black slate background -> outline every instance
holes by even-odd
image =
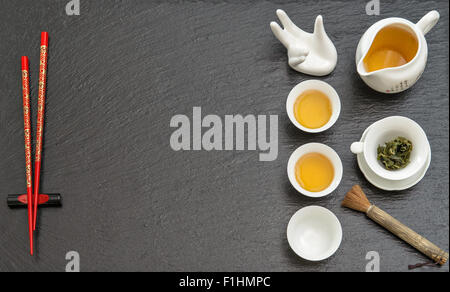
[[[14,1],[0,0],[0,194],[25,191],[20,69],[20,55],[30,56],[34,123],[36,111],[40,31],[49,30],[50,40],[42,192],[62,192],[65,206],[60,209],[47,209],[39,213],[38,257],[28,257],[27,217],[25,210],[9,210],[4,203],[0,204],[0,271],[65,271],[65,253],[74,250],[80,252],[82,271],[365,271],[365,253],[374,250],[381,254],[381,271],[406,271],[409,264],[426,261],[424,257],[361,215],[339,207],[343,196],[353,184],[360,183],[372,201],[444,249],[449,250],[449,120],[448,1],[381,1],[381,16],[366,16],[365,1],[144,1],[81,1],[81,16],[65,15],[66,0]],[[300,27],[311,32],[316,14],[324,15],[326,30],[338,49],[339,63],[332,75],[322,78],[337,89],[343,104],[342,116],[331,130],[317,135],[303,134],[291,125],[285,112],[285,100],[292,87],[309,78],[288,68],[285,50],[270,32],[269,22],[276,19],[276,8],[283,8]],[[410,90],[393,96],[378,94],[364,85],[355,72],[354,55],[359,38],[370,25],[381,18],[399,16],[416,22],[431,9],[439,10],[442,19],[427,36],[430,60],[422,79]],[[385,192],[372,187],[361,174],[349,147],[373,121],[395,114],[407,115],[423,126],[432,144],[432,164],[424,180],[412,189],[400,192]],[[201,106],[204,114],[279,114],[279,156],[275,162],[258,162],[258,152],[173,152],[169,145],[171,117],[176,114],[192,115],[192,106]],[[321,205],[333,211],[340,219],[344,232],[343,244],[333,257],[320,263],[309,263],[297,257],[288,246],[285,231],[290,215],[307,205]],[[286,173],[286,164],[291,152],[301,145],[312,141],[326,143],[338,152],[344,163],[344,180],[332,195],[322,199],[308,199],[298,194],[289,184]],[[423,268],[418,271],[448,271],[448,264],[441,268]]]

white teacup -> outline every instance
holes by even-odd
[[[292,185],[297,191],[306,196],[314,198],[317,198],[326,196],[333,192],[339,185],[342,179],[343,173],[343,166],[340,158],[338,154],[330,147],[326,145],[318,143],[310,143],[302,146],[298,148],[292,153],[288,162],[287,171],[289,180]],[[299,183],[296,178],[295,169],[296,164],[300,158],[309,153],[317,153],[321,154],[325,156],[329,159],[333,166],[334,170],[334,176],[333,180],[329,186],[325,190],[318,192],[311,192],[303,188]]]
[[[293,215],[288,224],[287,233],[288,243],[296,254],[305,259],[311,261],[320,261],[328,258],[334,254],[338,249],[342,240],[342,227],[337,217],[330,210],[317,206],[309,206],[299,210]]]
[[[286,103],[286,110],[289,118],[294,125],[299,129],[306,132],[311,133],[319,133],[329,129],[336,123],[340,114],[341,108],[341,104],[339,96],[335,89],[332,86],[325,82],[320,80],[309,80],[302,82],[293,88],[289,94]],[[314,129],[306,127],[299,123],[295,117],[294,108],[295,103],[300,95],[308,90],[318,90],[322,92],[329,98],[332,108],[332,114],[328,122],[323,126],[319,128]]]
[[[425,165],[429,154],[428,139],[423,129],[415,122],[409,118],[398,116],[393,116],[380,120],[369,127],[364,141],[360,142],[356,142],[351,145],[351,151],[355,154],[362,154],[369,168],[379,176],[388,180],[403,180],[411,177],[418,173]],[[411,141],[413,145],[413,149],[411,153],[410,162],[405,168],[392,171],[385,168],[382,163],[377,160],[377,148],[398,137],[403,137]]]

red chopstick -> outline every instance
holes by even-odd
[[[28,57],[22,56],[21,62],[22,72],[22,85],[23,103],[24,125],[25,156],[26,168],[26,183],[28,207],[29,240],[30,242],[30,254],[33,255],[33,220],[32,197],[32,167],[31,144],[31,133],[30,110],[30,98],[29,75],[29,64]]]
[[[39,80],[38,99],[37,126],[36,135],[35,158],[35,171],[34,200],[33,205],[34,209],[33,214],[34,215],[33,222],[33,230],[36,230],[37,213],[40,177],[42,145],[44,125],[45,103],[46,80],[47,78],[48,44],[48,32],[42,32],[41,35],[40,60]]]

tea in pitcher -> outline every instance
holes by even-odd
[[[409,30],[398,25],[390,25],[380,30],[373,41],[372,45],[363,61],[365,68],[368,72],[371,72],[387,68],[398,67],[406,64],[413,60],[417,53],[419,47],[419,43],[414,33]]]

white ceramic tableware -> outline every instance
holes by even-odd
[[[287,171],[289,180],[292,185],[297,191],[306,196],[316,198],[327,196],[331,193],[337,188],[341,181],[343,174],[343,168],[341,160],[339,156],[333,149],[326,145],[318,143],[310,143],[302,146],[298,148],[292,153],[288,162]],[[295,172],[295,168],[296,164],[300,158],[309,153],[319,153],[327,157],[333,165],[334,169],[334,178],[332,182],[328,188],[320,192],[312,192],[308,191],[301,187],[296,178]]]
[[[286,110],[289,118],[294,125],[298,128],[306,132],[313,133],[317,133],[322,132],[332,127],[336,122],[340,114],[341,108],[341,104],[339,96],[334,88],[327,83],[319,80],[309,80],[301,83],[294,87],[289,94],[286,103]],[[329,99],[331,103],[332,109],[332,114],[327,124],[320,128],[314,129],[307,128],[300,124],[295,117],[294,108],[295,103],[300,95],[307,90],[318,90],[324,93]]]
[[[295,253],[302,258],[311,261],[320,261],[328,258],[334,254],[338,249],[342,240],[342,227],[337,217],[332,212],[325,208],[317,206],[310,206],[301,209],[294,214],[290,220],[287,229],[287,238],[290,246]]]
[[[404,180],[397,180],[397,181],[385,179],[379,176],[373,172],[367,164],[362,154],[357,154],[357,161],[360,169],[364,176],[371,184],[380,189],[388,191],[399,191],[408,189],[414,186],[420,182],[424,178],[431,163],[431,149],[428,143],[428,147],[429,153],[428,158],[424,168],[415,175]],[[370,129],[370,127],[362,134],[361,143],[365,140],[367,133]]]
[[[388,180],[404,180],[412,177],[423,169],[427,161],[429,154],[429,143],[426,135],[422,128],[415,122],[409,118],[398,116],[392,116],[379,121],[370,126],[365,139],[363,142],[356,142],[351,145],[351,151],[355,154],[362,154],[369,168],[377,175]],[[387,170],[377,158],[377,148],[398,137],[404,137],[412,142],[413,146],[410,159],[410,163],[403,169],[393,171]]]
[[[278,40],[285,46],[288,51],[289,66],[293,69],[299,72],[315,76],[324,76],[329,74],[335,69],[337,62],[337,50],[325,31],[322,15],[317,16],[315,23],[314,33],[308,33],[297,27],[283,10],[279,9],[275,12],[284,28],[283,30],[277,22],[271,22],[270,25],[272,31]]]
[[[437,11],[432,11],[427,14],[416,24],[402,18],[389,18],[381,20],[370,27],[362,37],[359,43],[356,53],[356,57],[357,71],[364,82],[374,90],[384,93],[395,93],[403,91],[409,88],[416,83],[424,71],[427,62],[428,52],[427,42],[425,36],[437,23],[440,16]],[[402,66],[387,68],[371,72],[367,71],[364,65],[364,59],[369,51],[375,38],[380,31],[389,26],[400,27],[409,32],[416,38],[418,45],[417,53],[411,61]]]

